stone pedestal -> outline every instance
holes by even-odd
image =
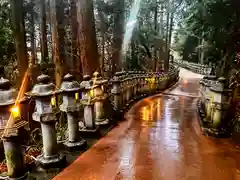
[[[3,137],[3,141],[4,149],[6,160],[8,171],[8,175],[9,179],[16,180],[22,180],[27,179],[28,175],[26,167],[24,163],[24,155],[22,147],[18,136],[11,136],[9,137]]]
[[[57,118],[56,120],[56,115],[51,113],[47,114],[38,114],[36,111],[33,115],[33,120],[37,121],[41,123],[42,136],[43,144],[43,152],[39,157],[38,155],[37,160],[43,168],[49,168],[58,167],[62,167],[63,163],[65,163],[65,156],[59,152],[58,146],[57,145],[57,141],[55,125]]]
[[[95,121],[94,108],[94,103],[91,101],[89,101],[81,100],[82,105],[83,103],[84,111],[84,127],[82,128],[80,128],[80,133],[84,136],[88,136],[90,137],[95,136],[99,136],[100,134],[99,128],[95,125]]]
[[[94,110],[94,104],[92,103],[87,103],[85,104],[84,105],[84,118],[85,128],[91,130],[89,129],[94,130],[96,129],[95,123]]]
[[[95,100],[94,106],[96,117],[96,122],[95,120],[96,125],[106,125],[110,122],[109,121],[106,117],[104,106],[104,103],[106,99],[106,97],[96,97]]]
[[[77,112],[69,112],[67,113],[68,129],[68,141],[64,143],[66,146],[72,150],[73,149],[85,148],[87,147],[87,143],[86,140],[85,140],[80,137],[78,121],[76,121]]]

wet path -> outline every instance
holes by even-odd
[[[127,120],[121,123],[106,136],[85,153],[79,157],[76,161],[57,176],[53,180],[61,180],[65,179],[70,180],[183,180],[231,180],[240,179],[240,152],[232,144],[230,139],[215,139],[203,136],[200,131],[199,125],[197,120],[196,105],[196,101],[198,98],[198,81],[199,76],[182,69],[180,83],[170,90],[161,95],[157,95],[153,97],[145,99],[139,102],[126,114]]]

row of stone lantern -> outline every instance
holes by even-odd
[[[178,65],[182,67],[190,70],[196,73],[206,75],[210,73],[211,71],[211,67],[209,67],[206,65],[199,64],[185,61],[181,61],[177,62]]]
[[[98,72],[94,72],[92,80],[89,75],[85,75],[82,82],[78,83],[71,74],[66,74],[59,90],[51,81],[49,76],[42,74],[37,79],[37,84],[33,87],[32,91],[26,93],[26,97],[34,99],[36,104],[35,111],[32,115],[34,121],[39,122],[41,126],[43,146],[43,151],[41,155],[37,157],[37,161],[45,168],[58,166],[65,162],[65,156],[59,150],[57,141],[55,125],[58,120],[57,118],[60,111],[66,113],[68,129],[68,140],[64,143],[70,150],[87,146],[87,142],[81,136],[80,132],[96,133],[98,130],[98,126],[105,125],[111,123],[110,118],[106,116],[106,110],[104,104],[107,98],[105,91],[105,86],[108,82],[102,78]],[[166,88],[170,81],[176,81],[178,76],[178,70],[174,69],[167,74],[160,74],[146,73],[142,71],[118,72],[115,75],[110,81],[112,85],[111,94],[116,113],[122,113],[127,106],[138,97],[148,94],[151,87],[151,93]],[[24,121],[16,121],[15,118],[19,118],[19,112],[14,109],[13,113],[10,113],[11,118],[13,114],[14,122],[11,127],[5,127],[6,133],[4,134],[3,139],[9,175],[12,178],[21,178],[25,176],[26,172],[23,159],[23,153],[19,139],[19,130],[28,124]],[[10,82],[2,78],[0,81],[0,102],[1,110],[5,109],[5,115],[2,116],[4,127],[9,118],[9,111],[16,104],[14,97],[14,90],[10,88]],[[79,114],[83,111],[83,126],[79,128]],[[58,98],[60,94],[62,97],[62,103],[58,106]]]
[[[114,109],[118,112],[123,112],[126,107],[134,100],[137,98],[153,94],[157,92],[165,89],[172,83],[178,81],[179,69],[173,68],[172,68],[168,74],[160,73],[146,73],[142,71],[138,71],[136,72],[132,71],[128,72],[127,76],[126,77],[126,72],[117,72],[113,78],[112,81],[112,86],[113,86],[112,90]]]
[[[228,88],[227,81],[224,77],[221,77],[217,79],[217,77],[213,75],[208,75],[210,76],[204,76],[204,77],[200,82],[200,97],[201,95],[199,110],[200,108],[200,115],[202,119],[202,121],[205,133],[209,135],[216,136],[216,137],[229,136],[230,134],[229,127],[229,123],[232,119],[230,111],[231,107],[232,94],[232,90]]]

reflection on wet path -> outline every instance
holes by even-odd
[[[195,106],[197,98],[197,94],[187,96],[186,93],[194,93],[194,87],[197,92],[198,87],[198,79],[191,76],[192,81],[183,76],[183,78],[175,89],[164,94],[145,99],[139,102],[126,114],[127,120],[123,122],[89,150],[81,156],[71,165],[56,177],[55,180],[63,179],[76,180],[173,180],[216,180],[231,180],[240,179],[240,152],[231,143],[231,139],[215,139],[204,136],[200,133]],[[180,96],[174,93],[180,90]],[[185,80],[192,83],[187,83],[183,84]],[[182,87],[185,86],[182,91]]]

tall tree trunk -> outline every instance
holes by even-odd
[[[64,1],[66,0],[58,0],[55,2],[59,2],[56,5],[56,10],[57,26],[57,30],[59,46],[59,50],[60,60],[64,63],[62,68],[63,72],[63,75],[68,71],[69,67],[69,65],[66,60],[65,53],[65,23],[64,25],[65,16],[64,7],[65,9]]]
[[[165,5],[161,4],[161,8],[159,9],[161,9],[160,16],[160,28],[159,29],[160,33],[159,33],[162,38],[164,37],[164,24],[163,26],[164,22],[163,24],[163,18],[164,6]]]
[[[171,12],[170,21],[169,27],[168,42],[168,46],[167,59],[169,65],[170,55],[170,50],[172,39],[172,35],[173,25],[174,13],[173,8],[171,8]],[[172,4],[174,4],[174,0],[172,2]]]
[[[155,36],[159,35],[158,34],[158,20],[157,22],[158,14],[158,2],[159,1],[155,0],[155,4],[154,15],[154,26]],[[153,61],[153,69],[151,69],[155,72],[156,71],[157,57],[157,49],[156,44],[154,48]]]
[[[58,33],[57,19],[56,14],[56,0],[50,0],[50,7],[51,21],[52,39],[52,46],[53,58],[53,62],[55,65],[55,70],[56,86],[59,87],[60,87],[62,80],[64,72],[63,65],[64,67],[64,62],[60,57],[60,53]]]
[[[77,0],[71,0],[71,23],[72,37],[71,48],[72,60],[72,64],[73,74],[78,78],[76,79],[81,79],[82,75],[82,71],[80,67],[81,60],[80,59],[78,56],[79,52],[78,54],[78,30],[77,13],[77,8],[76,3],[77,5]]]
[[[201,44],[202,42],[200,38],[198,38],[198,50],[197,48],[198,56],[198,64],[200,62],[201,64]]]
[[[99,57],[98,53],[96,35],[95,24],[93,8],[93,0],[78,0],[77,8],[78,10],[79,33],[80,52],[82,65],[83,75],[89,74],[90,76],[95,70],[99,71]]]
[[[170,13],[170,0],[168,0],[167,5],[167,9],[166,7],[167,11],[167,21],[166,25],[167,29],[166,28],[165,43],[165,51],[164,66],[164,71],[167,72],[168,72],[169,68],[169,61],[168,57],[169,51],[169,44],[168,46],[169,39],[168,41],[169,37],[169,29]]]
[[[124,30],[124,0],[117,0],[116,4],[115,5],[115,11],[113,17],[114,15],[114,19],[113,38],[113,50],[112,55],[113,69],[113,73],[114,73],[122,69],[123,68],[123,64],[122,62],[123,60],[121,56],[121,51],[123,42]]]
[[[204,49],[204,44],[205,40],[204,42],[204,36],[203,38],[204,33],[202,33],[201,43],[201,47],[200,51],[201,49],[200,53],[201,51],[200,56],[200,64],[204,64],[204,58],[205,54]]]
[[[17,60],[19,75],[18,84],[19,88],[21,84],[26,73],[28,73],[28,60],[26,44],[25,30],[24,21],[22,3],[23,5],[23,0],[13,0],[11,1],[12,9],[12,25],[15,39],[16,47]],[[26,87],[27,89],[25,90],[28,90],[28,87]]]
[[[30,31],[31,45],[31,66],[34,66],[36,62],[36,51],[35,36],[35,29],[34,14],[34,3],[31,4],[30,17],[30,29],[31,27]]]
[[[101,74],[105,73],[104,72],[105,57],[105,33],[103,32],[101,32],[101,53],[100,68]]]
[[[106,39],[105,35],[106,37],[105,33],[107,30],[107,28],[105,24],[105,20],[104,15],[102,11],[102,10],[99,5],[97,7],[99,19],[100,19],[100,37],[101,35],[100,40],[101,45],[100,47],[101,51],[100,64],[100,70],[102,75],[104,73],[105,59],[105,39]],[[106,73],[105,73],[106,75],[108,74]],[[101,3],[103,3],[102,1]]]
[[[47,38],[47,34],[46,17],[46,7],[45,2],[47,1],[43,0],[40,0],[40,33],[41,49],[41,61],[43,62],[47,62],[49,61],[48,52]]]

